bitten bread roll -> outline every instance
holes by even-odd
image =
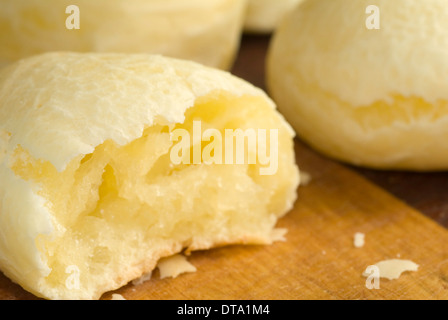
[[[191,60],[213,67],[224,69],[230,69],[238,48],[246,11],[246,0],[114,0],[76,0],[0,0],[0,66],[25,57],[51,51],[138,53],[150,53]]]
[[[271,46],[268,59],[268,88],[279,109],[293,126],[300,137],[325,154],[348,163],[380,169],[399,169],[424,171],[448,169],[448,150],[446,142],[448,135],[448,0],[393,0],[358,1],[348,0],[313,0],[302,3],[278,29]]]
[[[246,32],[266,34],[274,31],[287,13],[288,13],[303,0],[248,0],[248,8],[244,28]]]
[[[151,55],[48,53],[20,61],[5,68],[0,73],[0,268],[7,276],[35,295],[50,299],[98,299],[104,292],[116,289],[154,269],[159,259],[185,251],[200,250],[230,244],[271,244],[278,235],[275,222],[293,207],[299,180],[293,146],[293,131],[264,92],[227,73],[191,62]],[[253,136],[256,140],[256,149],[249,148],[250,142]],[[249,161],[256,151],[257,161]]]

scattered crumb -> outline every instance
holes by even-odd
[[[357,232],[354,236],[354,245],[356,248],[360,248],[364,247],[365,243],[365,234]]]
[[[132,281],[132,283],[135,287],[136,286],[143,284],[143,283],[148,281],[151,280],[152,274],[151,272],[143,275],[139,278]]]
[[[175,278],[181,274],[185,273],[196,272],[197,270],[195,266],[188,262],[186,257],[180,254],[178,254],[173,256],[161,259],[158,264],[158,268],[160,272],[160,278],[162,279],[170,277]]]
[[[273,230],[271,236],[272,242],[284,242],[286,241],[286,237],[285,237],[288,231],[287,229],[282,228],[278,228]]]
[[[379,272],[379,277],[384,278],[390,280],[395,280],[400,278],[401,274],[407,271],[418,271],[419,265],[409,260],[390,259],[392,260],[387,260],[379,262],[374,265],[378,268]],[[367,277],[371,275],[364,272],[363,276]]]
[[[309,173],[301,171],[300,172],[300,185],[302,186],[306,186],[312,181],[312,177]]]
[[[112,294],[112,296],[111,300],[126,300],[122,295],[118,294]]]

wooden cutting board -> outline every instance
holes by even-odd
[[[298,191],[299,198],[293,210],[279,222],[279,227],[288,228],[287,241],[268,246],[236,246],[194,253],[188,258],[198,269],[197,273],[182,275],[175,279],[159,280],[156,270],[152,280],[137,286],[129,285],[117,291],[127,299],[237,300],[246,299],[280,300],[313,299],[448,299],[448,230],[365,179],[357,169],[349,169],[316,153],[299,141],[296,142],[297,160],[301,169],[313,176],[310,185],[300,187]],[[405,194],[408,202],[413,203],[409,195],[416,199],[415,204],[442,222],[446,204],[444,193],[433,188],[445,189],[448,176],[438,175],[413,177],[406,173],[399,175],[403,183],[393,184],[389,180],[397,174],[370,172],[368,176],[396,194]],[[270,41],[269,36],[244,37],[233,73],[264,89],[266,51]],[[366,280],[362,275],[366,267],[380,261],[398,257],[411,260],[420,266],[418,272],[406,272],[397,280],[390,281],[381,279],[379,290],[366,289]],[[0,273],[0,299],[37,299],[14,284]],[[364,248],[356,249],[353,244],[353,235],[358,232],[364,233],[366,242]],[[110,300],[112,292],[102,298]]]
[[[308,185],[300,187],[298,191],[299,198],[293,210],[279,222],[279,227],[288,229],[287,242],[278,242],[271,246],[235,246],[193,253],[188,260],[198,268],[196,273],[184,274],[174,279],[160,280],[156,270],[152,280],[137,286],[131,284],[117,291],[127,299],[222,300],[250,300],[361,299],[448,299],[448,231],[420,213],[411,208],[351,170],[316,153],[297,140],[296,148],[297,160],[301,169],[311,175],[312,179]],[[366,281],[362,274],[366,267],[382,260],[397,258],[412,260],[420,266],[418,272],[406,272],[397,280],[381,280],[379,289],[367,290]],[[34,297],[0,275],[0,299],[33,299]],[[353,237],[358,231],[365,234],[365,247],[355,249]],[[112,292],[102,298],[110,300]]]
[[[151,281],[138,286],[130,285],[117,291],[127,299],[195,299],[200,300],[245,299],[278,300],[317,299],[448,299],[448,231],[434,222],[377,187],[356,173],[317,154],[298,141],[296,145],[297,159],[301,169],[311,175],[312,179],[308,185],[298,188],[299,198],[293,210],[279,222],[279,227],[288,229],[287,241],[268,246],[236,246],[195,253],[188,260],[199,269],[196,273],[182,275],[175,279],[158,279],[157,273]],[[406,272],[397,280],[381,280],[379,290],[366,289],[366,279],[362,275],[366,267],[386,259],[398,258],[412,260],[420,266],[418,272]],[[365,247],[355,248],[352,237],[358,232],[365,233]],[[109,299],[110,293],[103,297]]]

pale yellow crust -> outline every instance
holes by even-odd
[[[366,0],[317,0],[303,2],[282,24],[276,32],[269,52],[267,78],[269,91],[283,113],[301,138],[326,155],[352,164],[380,169],[399,169],[425,171],[448,169],[448,149],[444,147],[448,132],[448,65],[445,52],[448,48],[448,8],[446,0],[399,0],[395,1],[379,0],[373,3]]]
[[[162,54],[168,56],[196,61],[209,66],[224,69],[230,69],[237,52],[246,10],[246,0],[116,0],[112,3],[108,0],[79,0],[74,2],[70,0],[1,0],[0,12],[0,66],[33,55],[51,51],[105,52]],[[75,4],[79,9],[79,29],[66,29],[72,23],[73,11],[66,13],[67,7]]]
[[[141,136],[144,129],[157,123],[180,123],[184,121],[186,110],[194,105],[197,98],[221,90],[231,92],[236,95],[246,94],[267,97],[261,90],[229,74],[201,66],[195,63],[142,54],[131,55],[117,54],[103,54],[50,53],[29,58],[14,65],[0,72],[0,118],[2,122],[0,130],[4,139],[8,139],[9,151],[20,143],[34,158],[50,161],[59,171],[65,169],[66,165],[78,155],[92,153],[95,147],[107,140],[111,139],[120,145],[124,145]],[[41,113],[45,112],[45,121],[36,121]],[[54,123],[54,128],[48,128],[48,122]],[[79,121],[83,126],[73,124]],[[61,112],[61,104],[66,111]]]
[[[191,62],[152,55],[49,53],[23,60],[0,71],[0,269],[10,278],[35,295],[50,299],[98,299],[104,293],[118,288],[152,271],[160,259],[184,251],[203,250],[230,244],[272,244],[276,239],[274,230],[277,220],[292,208],[300,181],[293,148],[293,130],[275,108],[275,104],[263,91],[227,73]],[[168,156],[171,145],[169,131],[178,126],[188,127],[197,117],[221,130],[230,126],[276,128],[279,133],[279,167],[276,175],[261,177],[247,166],[214,166],[202,165],[173,167]]]
[[[253,33],[268,34],[274,32],[285,16],[304,0],[249,0],[246,18],[244,26],[245,31],[249,33]]]

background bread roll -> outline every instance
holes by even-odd
[[[315,0],[302,3],[279,28],[271,45],[268,60],[268,88],[279,108],[293,126],[300,137],[322,152],[330,156],[353,164],[382,169],[433,170],[448,169],[448,149],[445,144],[448,134],[448,62],[446,53],[448,49],[448,0],[420,1],[416,0],[376,1],[358,0]],[[371,5],[375,5],[378,10],[372,10]]]
[[[0,5],[0,66],[31,55],[52,51],[107,52],[134,53],[153,53],[196,61],[209,66],[227,69],[231,67],[238,47],[246,8],[246,0],[117,0],[112,2],[108,0],[79,0],[74,2],[69,0],[1,0]],[[77,5],[80,13],[80,29],[67,30],[66,24],[71,15],[66,13],[66,8],[71,5]]]
[[[97,299],[105,292],[118,288],[154,269],[159,259],[178,253],[184,249],[192,251],[230,244],[271,244],[275,238],[274,228],[278,219],[294,206],[299,179],[293,147],[293,132],[264,92],[229,74],[191,62],[147,55],[49,53],[23,60],[0,70],[0,268],[8,277],[36,295],[51,299]],[[269,175],[261,175],[263,163],[235,165],[205,164],[176,164],[172,159],[173,148],[177,145],[172,138],[177,129],[193,130],[193,121],[201,121],[202,129],[228,130],[245,129],[277,130],[278,141],[257,144],[271,150],[278,146],[278,170]]]
[[[289,12],[303,0],[248,0],[248,9],[244,27],[246,32],[253,33],[270,33],[274,31],[285,15]]]

